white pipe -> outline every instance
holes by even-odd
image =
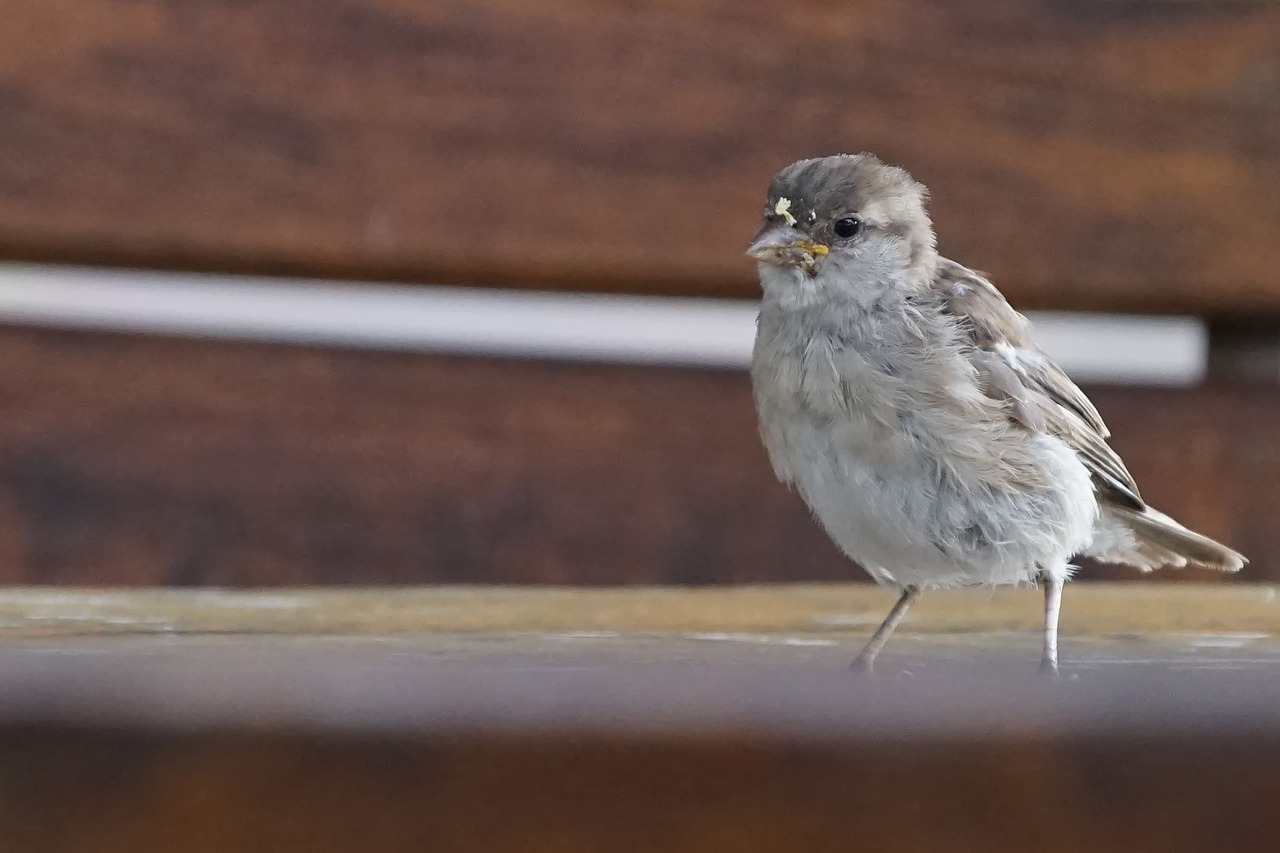
[[[371,284],[0,263],[0,324],[181,335],[209,338],[482,355],[743,368],[748,364],[754,330],[755,302],[740,300],[560,293],[437,286]],[[1063,313],[1032,314],[1039,342],[1065,369],[1079,381],[1190,385],[1203,378],[1208,334],[1197,318]]]

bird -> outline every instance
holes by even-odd
[[[1198,566],[1234,573],[1247,563],[1239,553],[1182,525],[1147,504],[1122,460],[1108,444],[1109,431],[1094,403],[1036,344],[1029,320],[1013,308],[986,275],[940,255],[927,205],[928,190],[905,170],[864,152],[800,160],[777,172],[768,189],[761,225],[745,252],[755,262],[762,290],[751,360],[751,385],[764,447],[777,479],[796,490],[835,544],[878,583],[898,590],[898,600],[853,663],[854,669],[869,673],[891,634],[923,591],[965,586],[1041,585],[1044,592],[1042,672],[1058,675],[1058,624],[1064,587],[1080,556],[1145,570]]]

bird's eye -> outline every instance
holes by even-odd
[[[852,237],[859,233],[863,225],[862,221],[853,217],[847,217],[836,221],[833,226],[833,231],[838,238],[847,239]]]

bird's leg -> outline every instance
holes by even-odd
[[[1043,654],[1040,668],[1043,673],[1055,677],[1058,673],[1058,625],[1064,582],[1063,578],[1054,576],[1046,571],[1040,575],[1044,588],[1045,600],[1043,642]]]
[[[901,622],[907,611],[919,596],[920,588],[913,586],[904,587],[901,595],[889,613],[853,663],[852,668],[857,671],[872,672],[875,658],[887,642],[897,625]]]

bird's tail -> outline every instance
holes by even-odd
[[[1230,572],[1239,571],[1248,562],[1241,554],[1207,537],[1188,529],[1170,517],[1150,507],[1140,510],[1109,506],[1103,509],[1094,545],[1087,551],[1087,555],[1104,561],[1133,565],[1146,572],[1163,567],[1180,568],[1190,565]]]

